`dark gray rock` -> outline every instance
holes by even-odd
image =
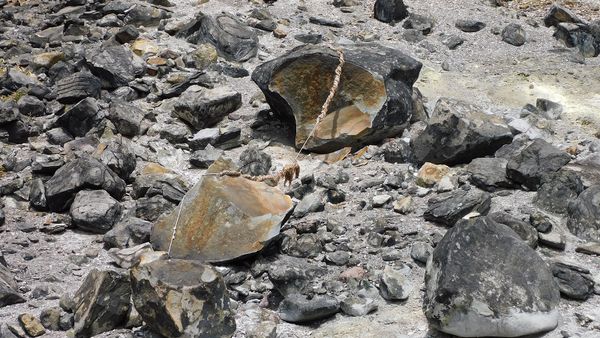
[[[101,189],[105,190],[113,197],[117,199],[122,198],[125,192],[125,182],[104,164],[96,159],[89,157],[84,157],[70,161],[54,173],[56,174],[45,183],[46,196],[48,209],[52,211],[65,211],[70,205],[72,200],[77,192],[86,189]]]
[[[480,21],[469,19],[460,19],[455,22],[455,27],[464,32],[477,32],[485,28],[486,24]]]
[[[0,125],[1,125],[16,121],[19,117],[19,113],[15,104],[13,101],[0,101]]]
[[[571,233],[581,238],[596,241],[600,241],[600,185],[595,185],[590,187],[581,193],[578,198],[571,202],[568,207],[568,213],[569,217],[567,225]]]
[[[309,257],[313,258],[318,256],[321,252],[323,248],[321,241],[316,234],[303,234],[296,236],[288,236],[283,239],[281,246],[281,251],[291,256],[296,257],[300,257],[304,258]],[[325,258],[329,261],[331,261],[329,255]],[[350,257],[346,257],[346,264],[349,258]],[[343,264],[337,264],[340,265],[345,265]]]
[[[504,28],[501,33],[503,41],[514,46],[522,46],[526,41],[526,33],[524,29],[521,25],[515,23],[511,23]]]
[[[154,331],[168,338],[185,337],[231,337],[237,328],[229,303],[229,296],[222,276],[212,267],[196,261],[178,260],[160,260],[134,267],[131,271],[131,285],[133,302],[138,312],[146,324]],[[173,299],[179,300],[174,303]]]
[[[136,156],[129,141],[126,139],[115,138],[106,144],[101,145],[101,152],[96,152],[96,155],[102,163],[106,165],[123,180],[127,181],[136,167]]]
[[[205,148],[196,151],[190,155],[190,164],[198,168],[202,169],[206,169],[223,155],[223,150],[214,148],[212,145],[208,144]]]
[[[410,145],[402,139],[396,138],[384,144],[380,147],[379,152],[382,154],[385,161],[391,163],[413,163],[414,157]]]
[[[345,25],[340,21],[336,20],[318,16],[310,16],[309,18],[309,22],[314,24],[331,27],[337,28],[341,28]]]
[[[136,217],[153,222],[157,220],[162,215],[170,212],[175,208],[176,204],[168,200],[161,195],[153,195],[155,196],[141,198],[137,200],[135,213]]]
[[[37,178],[32,180],[30,184],[29,202],[32,207],[37,210],[45,210],[47,202],[46,203],[45,188],[44,184],[41,179]]]
[[[57,127],[49,130],[45,133],[47,137],[50,144],[63,146],[65,144],[73,140],[73,138],[65,129],[61,127]]]
[[[141,128],[141,124],[144,117],[144,112],[136,106],[120,100],[113,100],[110,105],[108,118],[116,127],[118,132],[124,136],[131,137],[139,135]]]
[[[310,213],[319,212],[324,210],[325,202],[324,204],[325,195],[323,191],[318,191],[305,195],[302,199],[297,205],[293,213],[294,217],[301,218],[305,216]]]
[[[145,174],[137,176],[133,184],[133,190],[131,194],[133,198],[137,199],[143,197],[151,197],[157,195],[163,196],[168,200],[174,203],[179,203],[188,189],[185,183],[177,176],[173,174]]]
[[[213,44],[216,48],[220,55],[229,60],[239,62],[246,61],[253,57],[257,54],[258,39],[257,35],[253,30],[231,14],[223,13],[213,17],[208,16],[200,13],[196,18],[182,29],[176,36],[186,38],[188,42],[195,44],[206,42]]]
[[[454,164],[468,162],[475,158],[491,155],[502,146],[512,141],[513,136],[507,124],[499,117],[484,113],[481,108],[464,102],[443,98],[438,101],[425,130],[412,140],[416,160],[420,163],[429,162],[437,164]]]
[[[274,285],[279,293],[284,296],[297,293],[305,293],[309,291],[313,282],[317,278],[321,277],[326,273],[325,269],[303,258],[298,258],[285,255],[276,255],[271,257],[267,257],[254,263],[252,270],[252,275],[259,275],[266,271],[270,280]]]
[[[363,293],[360,292],[364,290],[359,290],[357,295],[352,295],[346,298],[340,302],[340,308],[344,314],[357,317],[360,316],[364,316],[374,311],[378,308],[376,300]]]
[[[435,25],[435,21],[432,17],[417,14],[413,13],[410,13],[408,18],[403,22],[403,28],[408,29],[413,29],[421,32],[422,34],[427,35],[431,33]]]
[[[130,302],[131,292],[129,278],[126,274],[121,274],[115,271],[100,271],[94,268],[86,277],[79,289],[75,292],[74,299],[75,304],[74,313],[74,327],[75,337],[80,338],[90,337],[105,332],[124,327],[127,321],[129,311],[131,306]]]
[[[94,98],[99,98],[101,90],[101,83],[99,79],[90,73],[83,72],[79,72],[66,77],[58,81],[55,89],[58,101],[64,104],[72,104],[89,97]]]
[[[595,283],[589,270],[575,266],[558,262],[551,263],[551,269],[557,283],[562,296],[569,299],[582,300],[586,300],[593,295]]]
[[[539,210],[536,210],[530,214],[529,221],[531,225],[535,228],[541,233],[547,233],[557,226],[555,226],[555,222],[552,217],[545,213]]]
[[[582,23],[574,24],[576,23],[559,23],[556,27],[554,35],[555,38],[561,41],[569,48],[576,47],[582,57],[594,57],[600,55],[600,40],[598,32],[598,24],[590,25]],[[596,27],[595,37],[594,32],[592,27]]]
[[[547,211],[564,214],[567,213],[568,206],[584,189],[583,184],[577,173],[569,170],[559,170],[558,172],[554,172],[544,175],[541,180],[541,184],[534,199],[534,203]]]
[[[330,296],[315,296],[309,300],[305,295],[296,294],[292,294],[287,296],[280,304],[278,311],[281,319],[287,322],[294,323],[299,323],[315,321],[329,317],[338,312],[340,308],[339,302],[334,298]]]
[[[149,242],[152,229],[153,223],[136,217],[127,217],[118,222],[115,226],[106,233],[103,238],[104,243],[110,248],[114,247],[119,248],[126,248]]]
[[[190,129],[187,125],[183,123],[178,121],[174,121],[173,123],[163,124],[161,125],[159,133],[162,138],[168,141],[173,144],[181,144],[186,142],[191,135]]]
[[[538,233],[536,229],[532,225],[513,216],[505,212],[496,212],[489,215],[489,218],[496,222],[507,226],[512,229],[516,234],[532,248],[536,248],[538,241]]]
[[[170,13],[165,10],[155,6],[145,5],[141,3],[136,4],[136,6],[132,7],[130,2],[126,2],[129,6],[125,12],[126,14],[124,20],[127,24],[138,25],[150,26],[154,26],[159,24],[161,20],[167,19],[170,17]]]
[[[0,308],[10,305],[26,302],[22,295],[18,291],[18,287],[17,283],[12,274],[6,265],[4,258],[0,252]],[[2,213],[1,209],[0,207],[0,213]]]
[[[143,63],[136,60],[137,57],[126,47],[119,45],[112,45],[110,46],[103,46],[87,49],[85,53],[86,62],[92,73],[100,79],[102,84],[102,88],[109,89],[115,89],[125,85],[134,80],[137,75],[141,75],[144,72]]]
[[[333,110],[323,119],[306,145],[306,149],[317,152],[331,152],[347,146],[358,146],[362,144],[375,142],[400,134],[411,120],[413,108],[412,86],[418,77],[422,64],[399,51],[375,45],[349,45],[343,47],[346,62],[342,72],[342,78],[338,92],[332,103]],[[257,67],[252,75],[252,79],[264,93],[267,101],[275,113],[280,115],[291,125],[295,125],[295,144],[298,149],[305,141],[313,127],[316,116],[329,93],[330,85],[334,77],[334,72],[338,64],[338,55],[334,50],[322,46],[306,45],[294,49],[282,56]],[[315,87],[314,78],[320,78]],[[358,88],[369,88],[368,92]]]
[[[71,206],[70,212],[74,225],[84,230],[96,233],[105,233],[113,227],[120,217],[122,209],[121,205],[104,190],[96,190],[94,191],[84,190],[77,193]]]
[[[319,44],[322,40],[323,38],[321,34],[315,33],[302,33],[294,36],[295,39],[303,43],[308,44]]]
[[[61,330],[60,324],[60,320],[62,309],[59,307],[48,308],[43,310],[40,314],[40,323],[47,329],[53,331],[57,331]]]
[[[374,7],[374,16],[377,20],[388,23],[392,23],[399,22],[405,19],[409,15],[407,7],[402,0],[376,0]]]
[[[565,7],[558,4],[554,4],[550,8],[548,12],[544,18],[544,25],[547,27],[555,26],[562,22],[577,23],[584,23],[584,21],[575,14],[569,9]]]
[[[521,151],[513,155],[508,162],[507,167],[507,176],[513,181],[522,185],[531,190],[537,190],[540,186],[543,175],[558,171],[572,159],[569,154],[555,147],[542,139],[536,139]]]
[[[65,164],[62,156],[58,154],[48,155],[36,154],[34,159],[31,164],[32,172],[38,174],[47,175],[51,175],[55,173],[59,168]]]
[[[467,166],[467,171],[470,175],[470,181],[476,186],[481,189],[492,192],[502,188],[510,188],[514,187],[514,183],[509,180],[506,175],[506,169],[508,160],[501,158],[476,158]]]
[[[136,39],[139,35],[140,34],[137,28],[131,25],[127,25],[123,27],[116,33],[115,34],[115,38],[118,42],[122,44],[130,42]]]
[[[250,146],[243,151],[240,155],[239,161],[240,171],[241,173],[250,175],[255,176],[267,175],[269,172],[272,164],[270,155],[261,150],[255,146]]]
[[[454,50],[464,43],[466,40],[463,38],[459,36],[453,35],[449,35],[441,38],[441,42],[451,50]],[[443,70],[447,70],[449,69],[445,69]],[[445,67],[448,68],[450,67]]]
[[[211,89],[206,89],[199,92],[190,91],[186,91],[182,96],[178,98],[173,107],[173,114],[189,124],[197,130],[212,127],[219,122],[230,113],[241,107],[241,94],[226,87]]]
[[[485,217],[480,217],[475,219],[461,221],[448,231],[434,251],[426,269],[424,307],[425,314],[435,328],[446,333],[463,337],[489,336],[506,337],[515,337],[552,330],[557,326],[559,315],[557,309],[559,298],[559,290],[550,270],[544,261],[510,229]]]
[[[34,96],[28,95],[24,95],[26,96],[21,97],[17,103],[17,106],[20,114],[35,117],[43,116],[47,114],[46,107],[43,101],[40,100]]]
[[[563,112],[563,106],[559,103],[551,101],[546,99],[538,98],[536,101],[536,108],[540,115],[547,119],[552,120],[560,119]]]
[[[74,136],[85,136],[88,131],[98,124],[98,117],[99,107],[96,100],[93,98],[86,98],[71,107],[57,119],[56,124],[64,129]]]
[[[486,215],[490,209],[491,203],[491,197],[488,193],[474,188],[467,191],[461,189],[450,192],[440,194],[428,200],[428,208],[423,215],[426,220],[442,224],[451,227],[459,220],[471,212],[477,212],[482,215]]]

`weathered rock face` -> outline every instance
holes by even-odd
[[[170,214],[158,220],[154,227],[151,240],[155,249],[166,251],[172,236],[172,232],[178,217],[177,234],[172,246],[171,256],[177,258],[191,258],[211,262],[225,261],[259,251],[266,242],[278,234],[282,223],[292,208],[292,202],[289,196],[283,194],[279,189],[270,187],[266,184],[249,180],[241,177],[217,176],[203,176],[202,178],[185,196],[179,206]],[[223,170],[232,170],[233,166],[232,161],[217,161],[209,169],[209,173],[217,173]]]
[[[411,119],[412,111],[412,86],[418,77],[422,64],[397,50],[374,45],[356,45],[343,47],[346,63],[343,69],[339,88],[332,102],[329,113],[321,122],[305,148],[317,152],[331,152],[347,146],[356,146],[399,134]],[[334,50],[320,46],[307,45],[299,47],[276,59],[263,64],[255,69],[252,75],[253,81],[260,87],[272,109],[277,113],[294,122],[296,131],[295,143],[298,148],[305,142],[328,95],[338,63],[338,55]]]
[[[196,44],[207,42],[213,44],[216,48],[220,55],[229,60],[241,62],[256,56],[258,48],[258,38],[256,33],[249,27],[230,14],[225,13],[212,17],[201,14],[193,21],[183,28],[177,35],[179,37],[186,37],[188,42]]]
[[[56,83],[56,92],[58,101],[65,104],[72,104],[88,97],[97,98],[100,96],[101,84],[99,79],[90,73],[80,72],[81,73],[76,73],[60,80]]]
[[[573,201],[569,204],[568,209],[569,218],[567,225],[570,231],[577,236],[582,238],[596,241],[600,241],[600,185],[594,185],[584,191]]]
[[[236,329],[235,321],[229,307],[229,299],[223,279],[214,268],[196,261],[178,260],[159,260],[146,264],[139,265],[131,270],[131,280],[134,305],[146,324],[154,331],[168,338],[187,337],[231,337]]]
[[[439,164],[449,164],[466,163],[475,158],[491,155],[503,145],[511,142],[513,137],[509,127],[502,118],[484,113],[479,107],[460,101],[443,98],[438,101],[426,128],[412,141],[416,160],[421,163],[428,162]]]
[[[70,211],[71,216],[75,225],[80,228],[95,233],[104,233],[111,229],[121,215],[122,206],[104,190],[96,190],[94,191],[84,190],[77,193],[71,206]]]
[[[541,182],[542,176],[557,171],[571,160],[569,154],[555,147],[542,139],[536,139],[528,146],[518,153],[512,156],[507,165],[507,176],[512,180],[532,190],[537,190]]]
[[[114,271],[101,271],[94,269],[89,273],[79,289],[75,294],[74,299],[75,303],[74,316],[75,323],[74,328],[76,337],[88,337],[96,335],[100,333],[123,327],[126,323],[130,306],[131,289],[130,288],[129,277]]]
[[[114,198],[119,199],[125,194],[125,182],[104,164],[96,159],[89,157],[83,157],[71,161],[56,171],[54,175],[46,182],[45,186],[47,206],[51,211],[62,211],[66,210],[77,192],[84,189],[101,189],[105,190]]]
[[[448,231],[436,248],[427,264],[425,280],[426,286],[426,294],[424,300],[424,311],[433,326],[443,332],[463,337],[491,336],[496,337],[515,337],[542,332],[554,329],[558,323],[558,313],[556,309],[559,299],[559,290],[550,270],[544,261],[510,229],[485,217],[480,217],[475,219],[461,221]]]

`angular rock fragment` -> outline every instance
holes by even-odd
[[[583,23],[585,22],[576,15],[569,9],[565,7],[558,4],[554,4],[550,8],[548,12],[544,18],[544,25],[547,27],[555,26],[562,22],[575,23]]]
[[[74,325],[75,337],[80,338],[89,337],[118,328],[124,327],[126,323],[131,304],[130,303],[131,292],[129,276],[113,271],[101,271],[94,269],[87,276],[80,287],[76,292],[74,296],[75,307],[74,310]]]
[[[470,179],[472,183],[481,189],[492,192],[501,188],[510,188],[514,187],[514,183],[509,180],[506,175],[506,168],[508,160],[501,158],[476,158],[471,161],[467,168],[467,172],[471,174]]]
[[[241,94],[225,87],[221,87],[213,89],[203,89],[198,92],[190,90],[186,91],[181,97],[179,97],[173,107],[173,114],[189,124],[197,130],[212,127],[219,122],[230,113],[238,109],[241,105]]]
[[[452,192],[442,193],[428,201],[429,205],[423,216],[426,220],[443,224],[447,226],[452,227],[459,220],[470,213],[476,212],[484,216],[490,210],[491,202],[491,196],[487,193],[473,188],[467,191],[460,189]]]
[[[45,329],[36,317],[31,314],[27,313],[22,313],[18,318],[21,325],[27,334],[32,337],[37,337],[42,335],[46,333]]]
[[[85,230],[96,233],[105,233],[111,229],[121,215],[122,208],[118,201],[113,198],[104,190],[96,190],[94,191],[84,190],[77,193],[71,205],[70,212],[74,225]]]
[[[18,286],[12,274],[9,270],[4,259],[0,251],[0,308],[10,305],[25,302],[25,300],[22,296],[18,291]],[[1,208],[0,211],[1,214]]]
[[[522,46],[526,41],[526,33],[524,29],[521,25],[515,23],[511,23],[504,28],[501,33],[503,41],[514,46]]]
[[[66,210],[77,192],[84,189],[101,189],[105,190],[114,198],[119,199],[125,194],[125,182],[104,164],[96,159],[89,157],[82,157],[69,162],[55,172],[55,173],[45,184],[47,207],[52,211],[62,211]]]
[[[589,270],[568,264],[557,262],[551,264],[551,269],[557,283],[562,296],[570,299],[583,300],[587,300],[594,292],[594,286],[595,284],[592,276]]]
[[[489,215],[489,218],[496,222],[507,226],[512,229],[516,234],[532,248],[536,248],[538,241],[538,233],[536,229],[532,225],[517,218],[505,212],[496,212]]]
[[[408,15],[408,11],[407,7],[402,0],[376,0],[374,7],[374,16],[377,20],[388,23],[399,22],[406,18]]]
[[[279,310],[279,314],[282,319],[287,322],[296,323],[309,322],[325,318],[333,315],[339,311],[340,307],[339,302],[334,298],[330,296],[316,296],[311,299],[307,299],[306,296],[298,294],[290,294],[280,303]]]
[[[104,235],[103,240],[108,247],[125,248],[135,246],[149,241],[153,225],[151,222],[135,217],[127,217],[118,222],[115,226]]]
[[[196,44],[207,42],[213,44],[217,49],[220,55],[230,60],[239,62],[246,61],[253,57],[257,54],[258,39],[257,35],[253,30],[231,14],[223,13],[213,17],[200,13],[196,18],[182,29],[176,36],[182,38],[186,38],[188,42]]]
[[[93,48],[86,50],[85,56],[87,63],[90,68],[91,72],[101,80],[102,87],[108,89],[114,89],[126,85],[144,71],[143,62],[136,57],[130,50],[119,44],[114,46],[106,46]]]
[[[144,112],[135,106],[126,102],[119,100],[113,100],[110,105],[108,118],[114,123],[119,133],[124,136],[131,137],[138,135],[141,129],[141,123],[144,117]]]
[[[449,164],[466,163],[476,158],[491,155],[502,146],[511,142],[513,137],[511,130],[502,118],[484,113],[480,107],[465,102],[443,98],[438,101],[426,128],[412,142],[416,159],[419,163],[430,162],[438,164]]]
[[[59,80],[56,84],[56,92],[58,101],[64,104],[72,104],[89,97],[94,98],[100,98],[101,84],[100,79],[89,73],[83,72],[79,72]]]
[[[229,297],[222,277],[213,267],[195,261],[171,259],[169,260],[159,260],[136,266],[131,271],[132,296],[135,307],[148,326],[155,332],[168,338],[187,337],[232,337],[236,327],[232,312],[229,305]]]
[[[97,158],[99,158],[101,162],[105,164],[123,180],[129,180],[130,176],[135,169],[136,165],[136,156],[132,149],[131,143],[126,139],[119,139],[115,138],[109,142],[103,143],[99,145],[95,154]]]
[[[573,201],[568,206],[568,212],[569,218],[567,224],[568,229],[575,235],[581,238],[600,242],[600,185],[594,185],[585,190]]]
[[[519,152],[512,156],[507,164],[507,176],[512,180],[532,190],[537,190],[540,184],[543,175],[558,171],[572,159],[569,154],[555,147],[542,139],[536,139],[529,145]]]
[[[383,298],[390,301],[399,300],[407,300],[412,290],[412,285],[410,284],[409,277],[412,269],[405,265],[400,269],[395,269],[389,266],[385,267],[380,278],[380,292]]]
[[[431,324],[440,331],[462,337],[479,337],[483,336],[514,337],[549,331],[557,327],[559,315],[557,308],[559,300],[559,290],[550,270],[544,261],[510,229],[485,217],[480,217],[475,219],[463,220],[450,229],[436,247],[427,265],[425,278],[426,292],[424,300],[424,311]]]
[[[346,62],[343,68],[339,88],[331,104],[329,113],[320,123],[304,149],[319,152],[332,152],[348,146],[356,147],[363,144],[377,141],[400,134],[410,121],[413,109],[412,94],[412,86],[418,77],[422,64],[397,50],[375,45],[371,46],[357,45],[343,47]],[[314,126],[315,121],[328,94],[334,78],[334,72],[338,64],[338,55],[334,50],[321,46],[306,45],[297,48],[278,58],[263,64],[256,68],[252,75],[253,80],[263,92],[273,111],[294,124],[296,132],[295,143],[298,148],[304,143]]]
[[[86,135],[86,133],[98,123],[98,116],[99,107],[96,100],[92,98],[86,98],[71,107],[62,114],[56,121],[57,126],[63,127],[66,130],[72,135],[81,137]]]
[[[279,189],[270,187],[264,183],[253,181],[240,177],[209,175],[202,178],[185,196],[179,206],[170,214],[162,218],[155,224],[151,239],[155,249],[166,251],[169,246],[175,224],[178,220],[176,237],[172,244],[171,257],[200,259],[209,262],[226,261],[259,251],[268,241],[279,233],[280,227],[292,208],[292,202],[289,196],[283,194]],[[224,160],[215,162],[208,171],[214,173],[233,169],[233,162]]]
[[[554,172],[544,175],[541,180],[541,184],[533,201],[535,204],[548,211],[556,213],[567,213],[568,206],[584,189],[583,184],[577,173],[569,170],[559,170],[558,172]]]

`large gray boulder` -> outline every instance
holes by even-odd
[[[222,276],[212,267],[196,261],[170,259],[172,260],[157,260],[147,264],[138,265],[131,270],[131,278],[132,296],[135,307],[142,318],[151,329],[167,338],[190,337],[232,337],[236,327],[229,303],[229,296]]]
[[[434,327],[443,332],[462,337],[515,337],[548,331],[557,327],[559,315],[556,307],[559,301],[559,289],[547,264],[512,230],[485,217],[480,217],[475,219],[461,221],[448,231],[444,237],[436,247],[427,264],[425,277],[426,291],[423,308],[426,316]]]
[[[306,145],[307,150],[318,152],[331,152],[348,146],[357,147],[364,144],[378,141],[401,133],[411,120],[413,108],[412,87],[419,75],[421,63],[397,50],[377,45],[346,45],[342,47],[346,62],[343,69],[339,88],[331,104],[329,113],[316,128],[313,136]],[[306,45],[294,49],[282,56],[258,66],[252,74],[252,79],[264,93],[268,102],[275,113],[279,114],[296,126],[295,144],[298,148],[303,144],[312,130],[333,82],[338,61],[338,54],[335,50],[322,46]]]
[[[222,87],[211,89],[200,89],[200,91],[196,91],[190,88],[179,97],[174,104],[172,114],[178,117],[190,125],[197,130],[212,127],[222,120],[225,116],[241,107],[242,103],[242,98],[241,94],[229,88]]]
[[[428,202],[428,207],[423,216],[426,220],[446,225],[451,227],[459,220],[470,213],[475,212],[483,215],[487,214],[490,209],[491,203],[491,197],[489,193],[474,188],[467,190],[460,189],[453,191],[440,194],[432,198]]]
[[[84,190],[77,193],[71,206],[70,212],[74,225],[84,230],[96,233],[105,233],[113,227],[120,217],[122,209],[120,203],[113,198],[104,190],[96,190],[94,191]]]
[[[498,116],[487,114],[479,107],[465,102],[446,98],[440,98],[437,103],[425,130],[412,140],[415,157],[419,163],[429,162],[437,164],[448,164],[467,163],[476,158],[491,155],[502,146],[511,142],[513,137],[511,130],[505,121]]]
[[[56,121],[56,125],[61,127],[68,131],[72,136],[85,136],[88,131],[98,124],[99,120],[98,112],[100,108],[94,98],[89,97],[80,101],[65,111]]]
[[[401,21],[407,17],[409,13],[407,7],[402,0],[376,0],[374,7],[374,16],[377,20],[388,23],[392,23]]]
[[[94,158],[88,156],[73,160],[69,162],[55,172],[55,173],[45,184],[45,189],[47,206],[50,211],[64,211],[69,207],[76,193],[85,189],[101,189],[105,190],[113,197],[118,200],[122,198],[125,193],[125,182],[120,178],[109,168],[105,164]]]
[[[512,180],[531,190],[537,190],[542,182],[542,176],[558,171],[572,159],[569,154],[559,149],[542,139],[536,139],[526,147],[512,156],[507,163],[507,176]]]
[[[126,85],[144,72],[144,62],[123,45],[112,45],[110,46],[97,46],[86,50],[85,55],[86,62],[92,73],[100,79],[103,88],[108,89],[114,89]]]
[[[569,204],[568,209],[569,218],[567,224],[570,231],[575,235],[581,238],[596,241],[600,241],[600,185],[594,185],[584,191],[573,201]]]

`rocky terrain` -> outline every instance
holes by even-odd
[[[29,337],[509,337],[600,337],[600,150],[600,1],[484,0],[299,0],[47,0],[0,0],[0,338]]]

